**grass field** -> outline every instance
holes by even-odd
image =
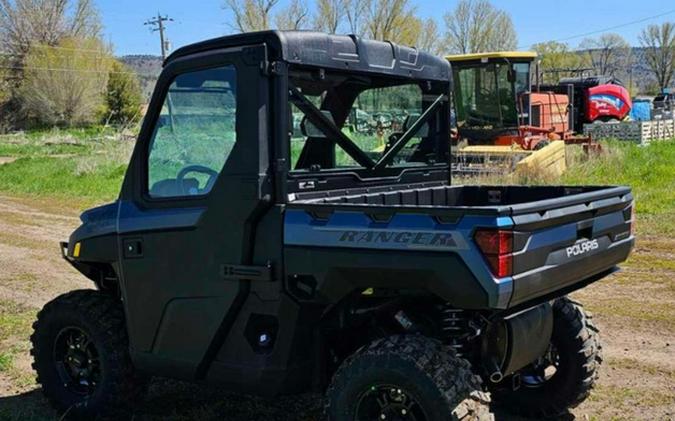
[[[61,260],[57,244],[77,226],[79,210],[114,199],[119,190],[133,142],[109,130],[91,129],[79,131],[56,131],[0,136],[0,420],[47,420],[55,417],[37,391],[28,354],[28,338],[37,309],[58,294],[73,289],[91,287],[90,283]],[[638,242],[635,251],[620,273],[576,293],[575,298],[583,302],[595,315],[603,338],[605,361],[598,386],[588,401],[572,412],[576,418],[594,420],[675,420],[675,271],[675,140],[642,147],[611,142],[604,145],[605,154],[589,160],[573,158],[568,171],[557,184],[627,184],[632,186],[637,201],[638,219]],[[227,394],[219,390],[169,381],[153,382],[149,396],[135,419],[154,419],[305,420],[316,419],[319,404],[316,396],[267,400]],[[498,420],[513,419],[500,414]]]

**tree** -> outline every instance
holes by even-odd
[[[650,25],[642,31],[638,38],[641,45],[644,49],[644,53],[649,67],[656,77],[659,87],[662,90],[670,86],[675,68],[675,23],[671,22],[666,22],[660,25]]]
[[[345,6],[345,15],[349,28],[350,33],[362,36],[366,33],[367,27],[367,19],[371,4],[373,0],[344,0]]]
[[[95,7],[92,0],[0,0],[0,49],[11,54],[19,64],[25,55],[29,52],[33,44],[56,46],[65,38],[100,38],[102,28],[98,12]]]
[[[4,57],[0,55],[0,104],[5,103],[9,98],[10,87],[9,78],[10,65],[11,63]]]
[[[569,50],[568,44],[553,41],[534,44],[531,49],[538,53],[539,66],[542,73],[541,83],[557,83],[559,78],[573,75],[575,71],[583,68],[585,64],[583,58],[578,54]],[[559,71],[563,69],[567,69],[564,71]]]
[[[414,45],[417,41],[421,27],[420,21],[415,15],[415,8],[410,5],[408,0],[374,0],[370,2],[367,18],[366,33],[369,38],[377,40],[386,40],[406,45]]]
[[[447,13],[444,17],[446,27],[445,42],[447,51],[451,53],[462,54],[504,50],[512,50],[517,48],[517,36],[511,18],[507,13],[496,8],[487,0],[460,0],[454,11]]]
[[[585,50],[585,54],[587,55],[591,65],[598,74],[612,76],[616,75],[616,73],[630,65],[631,57],[631,50],[630,46],[620,35],[610,33],[601,35],[599,38],[589,38],[585,39],[580,43],[579,48]]]
[[[329,33],[337,33],[346,15],[346,7],[347,5],[345,0],[316,0],[316,10],[314,20],[314,29]]]
[[[225,0],[223,8],[232,12],[234,19],[232,27],[240,32],[260,31],[270,29],[271,25],[271,12],[280,0]]]
[[[23,123],[21,111],[30,108],[30,104],[24,104],[19,96],[18,89],[24,77],[24,68],[30,64],[26,57],[37,46],[42,49],[46,46],[57,47],[65,40],[70,38],[87,39],[100,39],[101,27],[99,15],[92,0],[0,0],[0,50],[4,53],[2,62],[5,67],[3,74],[0,74],[0,110],[0,125],[10,128],[15,128]],[[96,55],[97,51],[86,53]],[[33,53],[38,54],[37,50]]]
[[[415,46],[424,51],[437,55],[442,55],[446,52],[443,51],[443,46],[436,21],[431,18],[429,18],[423,21],[420,21],[421,27],[416,45]]]
[[[127,124],[137,120],[139,118],[141,110],[141,88],[137,76],[123,64],[114,59],[111,64],[109,72],[105,97],[106,106],[105,117],[105,121],[120,124]]]
[[[111,61],[110,56],[97,39],[80,40],[72,38],[64,40],[57,46],[34,45],[29,51],[25,60],[24,76],[17,93],[23,113],[28,120],[44,125],[72,126],[93,123],[101,109],[106,88]]]
[[[276,14],[274,20],[275,20],[276,28],[284,30],[295,30],[306,29],[309,17],[309,10],[304,0],[292,0],[290,4],[287,7]]]

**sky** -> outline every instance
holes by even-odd
[[[607,2],[596,0],[493,0],[493,5],[510,13],[519,37],[519,49],[527,49],[534,43],[554,40],[567,42],[571,47],[576,47],[586,34],[597,36],[603,32],[617,32],[633,45],[638,45],[638,34],[643,27],[649,24],[675,20],[675,2],[671,0],[615,0]],[[231,33],[232,29],[227,24],[230,15],[222,8],[223,0],[96,0],[104,24],[106,40],[111,42],[117,55],[138,54],[160,54],[159,35],[151,32],[144,22],[160,13],[175,19],[167,24],[167,34],[173,49],[194,42]],[[442,15],[456,6],[457,0],[409,0],[417,7],[419,16],[437,18],[442,29]],[[278,8],[284,7],[289,0],[281,0]]]

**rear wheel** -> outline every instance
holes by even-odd
[[[590,314],[585,312],[581,304],[564,297],[556,300],[553,307],[554,315],[554,327],[548,352],[535,363],[519,372],[521,379],[519,389],[500,389],[493,391],[492,395],[496,404],[518,414],[535,418],[554,417],[565,414],[569,409],[577,406],[588,397],[598,375],[598,370],[602,362],[599,336]]]
[[[404,420],[423,421],[460,420],[494,420],[489,408],[489,396],[482,390],[481,379],[472,373],[469,362],[459,357],[438,341],[420,336],[395,336],[376,341],[360,350],[344,362],[335,375],[327,394],[326,416],[330,421]]]
[[[83,419],[110,416],[120,419],[128,416],[132,405],[142,397],[145,383],[134,371],[128,352],[128,343],[122,306],[118,300],[97,291],[81,290],[65,294],[48,303],[39,313],[31,340],[32,344],[33,366],[37,374],[37,382],[41,384],[43,392],[55,409],[65,413],[69,417]]]

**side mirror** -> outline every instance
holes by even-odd
[[[328,137],[320,130],[305,116],[302,120],[300,126],[303,136],[310,138],[324,139]],[[334,120],[332,115],[330,111],[326,110],[321,110],[322,114],[329,120],[334,124]]]

